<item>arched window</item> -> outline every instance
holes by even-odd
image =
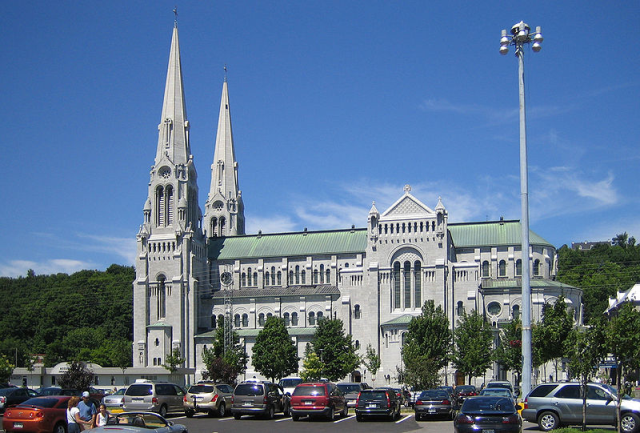
[[[221,217],[220,220],[220,236],[223,236],[225,233],[226,219],[223,217]]]
[[[254,286],[258,286],[258,275],[257,271],[254,271],[253,274],[253,278]]]
[[[293,270],[290,270],[289,273],[289,284],[292,285],[294,281],[294,275]]]
[[[242,327],[247,327],[249,326],[249,322],[248,313],[247,315],[246,313],[242,315]]]
[[[295,284],[298,285],[300,284],[300,269],[299,265],[296,265],[295,270]]]
[[[502,259],[499,263],[499,277],[506,277],[506,262],[503,260]]]
[[[398,309],[401,308],[401,303],[400,286],[401,282],[400,265],[399,261],[394,263],[393,274],[394,300],[394,308]]]
[[[215,315],[212,315],[211,318],[211,328],[214,329],[217,327],[217,319]]]
[[[278,271],[277,274],[277,285],[281,286],[282,284],[282,275],[281,271]]]
[[[166,225],[171,225],[173,222],[173,187],[169,185],[166,189],[166,200],[165,198],[166,206],[164,210],[164,211],[166,215]]]
[[[484,261],[482,264],[482,277],[485,278],[490,277],[490,265],[488,261]]]
[[[164,189],[161,185],[156,188],[156,225],[161,227],[165,225],[165,219],[164,210],[165,204]]]
[[[323,318],[323,314],[320,310],[319,313],[318,311],[316,315],[317,321],[318,325],[322,319],[323,320],[324,316]]]
[[[354,319],[356,319],[356,320],[361,318],[361,310],[360,305],[356,304],[354,307]]]
[[[249,286],[249,287],[253,285],[252,282],[252,271],[251,267],[249,267],[247,273],[247,286]]]
[[[325,283],[326,282],[328,284],[332,283],[331,282],[330,273],[330,269],[327,268],[325,273],[326,273]]]
[[[298,326],[298,314],[297,312],[293,312],[291,315],[291,322],[292,326]]]
[[[540,271],[541,267],[540,264],[540,260],[536,259],[534,262],[533,267],[533,275],[536,276],[540,276]]]
[[[158,312],[158,318],[162,318],[166,317],[166,278],[163,274],[158,277],[158,306],[157,304]]]
[[[512,308],[512,319],[514,320],[518,320],[520,316],[520,306],[518,305],[514,305]]]
[[[308,322],[309,326],[315,326],[315,313],[313,312],[309,312],[308,315]]]
[[[465,311],[464,306],[462,301],[458,301],[457,304],[456,313],[458,316],[462,316],[463,315]]]
[[[404,270],[403,274],[404,282],[404,308],[411,308],[411,265],[409,261],[404,262]]]
[[[316,268],[313,272],[313,284],[318,284],[318,271]]]
[[[522,260],[520,259],[519,258],[516,262],[515,275],[518,276],[522,276]]]
[[[258,325],[261,327],[263,327],[265,323],[265,317],[264,313],[260,313],[259,316],[258,321]]]
[[[355,343],[355,349],[358,350],[360,349],[360,344],[359,340],[356,340]]]
[[[285,325],[286,326],[290,326],[290,314],[288,313],[284,313],[283,317]]]
[[[211,218],[210,223],[210,229],[209,231],[212,237],[217,235],[217,218],[213,217],[215,218]]]
[[[304,285],[306,284],[306,272],[307,271],[303,270],[301,272],[301,284]]]
[[[320,267],[320,272],[319,270],[320,276],[320,284],[324,284],[324,265],[321,264]]]
[[[417,260],[414,264],[414,304],[415,308],[420,308],[422,304],[421,299],[421,290],[422,286],[421,281],[421,262]]]
[[[246,287],[247,285],[247,280],[246,273],[243,272],[241,276],[241,287]]]
[[[274,268],[272,265],[271,270],[272,285],[276,285],[276,273],[275,266]],[[279,276],[278,278],[278,282],[280,280]]]
[[[241,323],[241,318],[239,314],[235,314],[234,319],[234,327],[239,328]]]
[[[270,275],[269,271],[266,271],[265,274],[265,285],[269,285],[271,280],[270,279]]]

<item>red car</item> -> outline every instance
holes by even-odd
[[[66,433],[67,429],[67,423],[66,412],[70,396],[41,396],[32,398],[18,405],[6,409],[2,422],[2,426],[6,433],[15,432],[44,433]]]
[[[348,416],[348,408],[344,394],[340,390],[334,383],[326,382],[319,382],[317,383],[303,383],[296,386],[290,400],[290,412],[293,421],[298,421],[301,416],[323,416],[328,418],[333,421],[335,419],[335,415],[339,413],[341,418]]]

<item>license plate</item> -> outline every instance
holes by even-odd
[[[483,428],[482,433],[494,433],[496,432],[492,429],[484,429]]]
[[[244,401],[243,406],[251,406],[254,404],[250,401],[249,402],[245,402]]]
[[[436,413],[436,410],[433,408],[431,408],[427,411],[430,413]]]
[[[16,421],[13,425],[14,428],[19,429],[23,428],[23,423],[17,422]]]
[[[144,398],[132,398],[132,402],[143,402],[144,400]]]
[[[366,407],[371,408],[376,408],[379,406],[376,404],[370,404]]]
[[[304,401],[304,404],[307,405],[313,405],[313,401]]]

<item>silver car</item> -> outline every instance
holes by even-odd
[[[113,393],[114,394],[105,395],[102,400],[101,403],[105,405],[108,411],[112,412],[122,411],[123,399],[126,388],[122,388]]]
[[[556,429],[563,425],[582,425],[582,412],[583,402],[580,383],[568,382],[566,383],[550,383],[542,384],[533,389],[523,401],[522,417],[529,422],[538,423],[540,430],[545,431]],[[616,425],[616,409],[618,398],[616,389],[608,385],[599,383],[588,383],[586,401],[587,405],[586,418],[587,425]],[[625,433],[637,433],[640,429],[640,400],[623,396],[621,402],[621,431]]]
[[[359,383],[343,382],[336,385],[345,396],[347,407],[351,407],[355,408],[358,397],[361,391],[367,389],[366,383]]]
[[[169,412],[184,412],[184,404],[183,400],[186,393],[178,384],[141,380],[129,386],[125,392],[123,399],[123,409],[126,411],[146,411],[158,413],[164,417]]]

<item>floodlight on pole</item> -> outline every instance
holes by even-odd
[[[543,39],[540,26],[536,28],[536,32],[532,36],[528,25],[522,21],[512,27],[509,36],[506,30],[502,30],[499,54],[506,55],[511,44],[515,47],[515,53],[519,61],[519,102],[520,124],[520,167],[521,189],[521,229],[522,299],[522,395],[527,396],[531,389],[532,368],[531,323],[531,293],[530,280],[529,229],[528,186],[528,169],[527,152],[524,72],[524,45],[530,43],[533,52],[539,52]]]

